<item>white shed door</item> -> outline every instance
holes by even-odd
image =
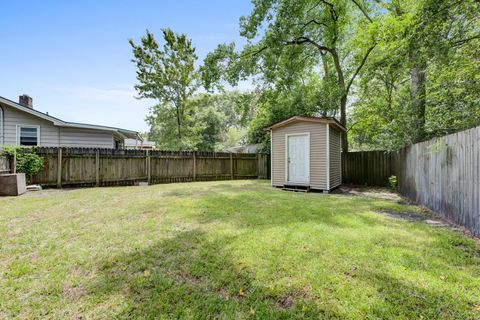
[[[289,182],[305,183],[309,183],[309,155],[310,143],[308,134],[302,134],[300,135],[288,135],[287,138],[287,178]]]

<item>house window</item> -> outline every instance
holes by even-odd
[[[24,146],[38,146],[39,144],[39,133],[40,129],[39,126],[18,126],[17,132],[18,140],[18,144]]]

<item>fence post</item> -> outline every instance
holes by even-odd
[[[11,173],[16,174],[17,172],[17,150],[15,150],[14,153],[13,157],[12,170],[13,172]]]
[[[96,170],[96,186],[99,187],[100,185],[100,160],[99,149],[97,149],[96,152],[95,164]]]
[[[146,150],[147,158],[147,181],[150,186],[151,183],[151,160],[149,150]]]
[[[61,188],[62,186],[62,148],[58,148],[57,159],[57,188]]]
[[[260,158],[258,154],[259,153],[255,153],[255,162],[257,165],[257,179],[261,179],[260,172],[260,165],[259,160],[260,162]]]
[[[193,151],[192,156],[193,154],[193,181],[196,181],[196,151]]]
[[[231,176],[231,180],[234,180],[234,173],[233,160],[233,156],[231,152],[230,153],[230,166]]]

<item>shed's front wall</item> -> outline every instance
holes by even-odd
[[[114,148],[114,140],[113,133],[108,131],[94,130],[74,128],[64,128],[56,126],[50,121],[42,119],[30,114],[23,112],[4,104],[0,104],[2,115],[0,115],[0,119],[3,123],[0,124],[0,129],[2,132],[0,142],[6,145],[17,145],[17,125],[24,125],[38,126],[40,130],[39,146],[44,147],[78,147],[101,148]]]
[[[272,162],[272,186],[283,186],[288,184],[286,174],[286,134],[310,133],[310,187],[315,189],[328,190],[327,179],[327,146],[326,142],[327,130],[327,124],[322,123],[304,122],[294,123],[272,130],[271,160]]]

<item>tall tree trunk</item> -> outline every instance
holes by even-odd
[[[426,98],[426,61],[421,61],[411,68],[411,93],[413,110],[415,115],[413,143],[421,141],[426,137],[425,122]]]
[[[343,94],[341,98],[340,105],[340,109],[341,113],[340,118],[340,122],[345,128],[346,126],[346,112],[347,98],[347,94]],[[347,151],[348,153],[348,141],[347,134],[346,132],[342,134],[342,151],[346,153]]]
[[[327,53],[323,51],[320,51],[321,55],[322,63],[324,71],[324,79],[327,79],[329,74],[328,61],[327,57]]]
[[[178,139],[178,146],[180,149],[181,145],[182,136],[181,133],[181,118],[180,109],[177,105],[176,110],[177,119]]]
[[[340,60],[337,53],[336,49],[333,49],[331,53],[333,58],[335,67],[337,74],[338,83],[343,92],[340,102],[340,123],[346,128],[347,117],[346,119],[346,110],[348,91],[345,84],[345,80],[341,66]],[[348,152],[348,145],[347,132],[342,135],[342,152]]]

